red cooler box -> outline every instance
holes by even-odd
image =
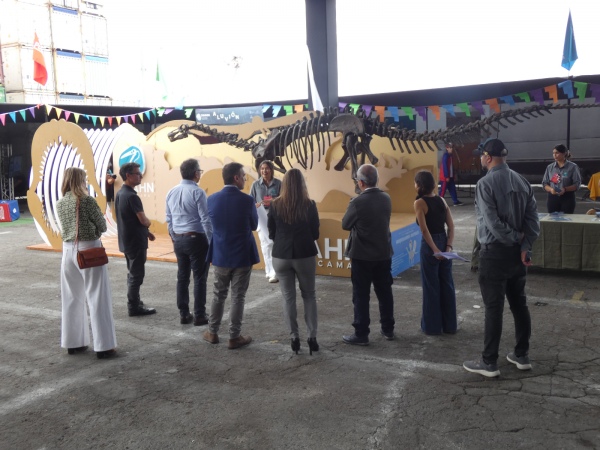
[[[18,200],[2,200],[0,203],[0,222],[11,222],[16,220],[20,218],[20,213],[18,204]]]

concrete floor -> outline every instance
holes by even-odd
[[[179,324],[175,300],[176,265],[149,261],[142,296],[146,304],[158,308],[156,316],[128,318],[126,308],[126,267],[123,259],[111,258],[110,267],[119,356],[111,360],[98,360],[92,351],[70,357],[60,346],[60,254],[26,250],[25,246],[42,242],[30,217],[26,213],[20,221],[0,225],[0,378],[0,449],[114,448],[125,449],[205,448],[210,449],[395,449],[402,448],[505,449],[509,448],[558,449],[600,448],[600,282],[597,274],[532,270],[528,277],[527,292],[533,323],[531,346],[532,371],[522,372],[500,357],[501,378],[489,379],[464,371],[462,361],[478,357],[482,347],[484,313],[476,276],[466,262],[454,264],[460,330],[456,335],[426,336],[420,332],[421,285],[418,265],[395,279],[396,341],[386,341],[378,334],[376,301],[372,302],[371,346],[354,347],[343,344],[340,337],[353,329],[350,279],[317,277],[320,352],[310,357],[304,340],[300,355],[292,354],[283,322],[279,286],[267,283],[261,271],[254,272],[247,298],[243,332],[255,338],[250,346],[230,352],[226,344],[210,345],[200,339],[205,328]],[[472,198],[461,192],[465,206],[451,208],[458,228],[454,248],[467,257],[470,253],[474,226]],[[511,351],[514,338],[512,316],[506,307],[501,355]],[[581,201],[577,213],[600,204]],[[539,193],[539,211],[545,211],[543,195]]]

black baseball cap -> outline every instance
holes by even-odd
[[[486,154],[493,157],[503,157],[507,156],[508,152],[504,144],[501,140],[494,138],[489,138],[484,142],[479,145],[476,151],[479,155]]]

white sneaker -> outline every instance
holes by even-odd
[[[269,282],[270,283],[278,283],[279,281],[277,277],[275,276],[271,277],[270,276],[268,280]]]

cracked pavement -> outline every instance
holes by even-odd
[[[598,274],[533,270],[528,275],[527,291],[533,326],[530,355],[534,370],[521,372],[504,358],[514,344],[513,319],[506,305],[498,379],[490,379],[464,371],[462,362],[480,355],[483,338],[483,307],[476,276],[467,263],[454,263],[460,331],[456,335],[426,336],[420,332],[421,285],[418,265],[394,279],[397,340],[387,341],[379,335],[377,302],[372,298],[371,344],[365,348],[343,344],[340,336],[353,330],[350,279],[317,277],[320,352],[308,356],[301,301],[298,305],[302,347],[299,356],[292,353],[283,320],[279,286],[267,283],[261,270],[252,274],[242,331],[255,339],[247,348],[228,351],[226,328],[221,330],[221,343],[213,346],[201,340],[205,328],[179,324],[175,302],[176,264],[149,262],[141,294],[145,303],[159,310],[154,316],[128,318],[126,307],[126,267],[123,259],[111,258],[109,265],[119,357],[99,361],[91,350],[71,357],[60,346],[60,253],[25,250],[25,246],[42,242],[27,212],[20,221],[0,225],[0,327],[2,338],[0,353],[0,449],[110,448],[313,449],[483,448],[576,449],[600,448],[600,283]],[[474,227],[473,199],[461,192],[466,206],[451,209],[457,226],[456,250],[464,256],[470,256]],[[578,202],[577,213],[599,204]],[[543,196],[538,196],[538,210],[544,211]]]

